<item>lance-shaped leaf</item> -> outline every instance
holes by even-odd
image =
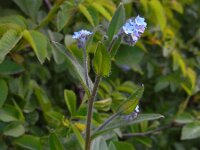
[[[37,31],[31,30],[32,31],[25,30],[23,33],[24,38],[26,39],[33,49],[36,55],[40,62],[41,63],[43,63],[44,62],[46,57],[47,57],[47,40],[45,36],[41,33]]]
[[[120,106],[118,112],[119,110],[119,113],[125,114],[129,114],[134,111],[139,102],[139,101],[141,98],[143,94],[144,90],[144,86],[142,85],[143,86],[138,86],[134,92],[132,94],[126,101],[122,102],[122,104]]]
[[[89,79],[90,89],[87,88],[85,79],[83,67],[79,64],[75,57],[73,56],[69,50],[65,48],[62,44],[56,43],[54,41],[53,45],[55,49],[65,56],[67,63],[68,61],[69,67],[70,69],[70,67],[74,69],[72,70],[76,76],[77,76],[81,83],[83,87],[86,92],[86,93],[90,95],[90,92],[93,87],[93,83],[92,83],[91,79]]]
[[[82,149],[84,149],[85,143],[84,139],[81,134],[80,132],[75,125],[71,124],[70,125],[70,126],[76,136],[77,139]]]
[[[159,119],[164,117],[163,115],[157,114],[139,114],[137,118],[134,119],[129,121],[125,121],[122,117],[119,116],[113,120],[113,122],[106,126],[102,130],[96,131],[93,133],[92,138],[93,139],[97,137],[98,136],[102,135],[106,133],[114,131],[113,130],[113,129],[125,127],[131,125],[140,123],[145,121],[149,121]]]
[[[111,21],[109,25],[107,34],[108,36],[108,40],[111,41],[114,35],[117,34],[117,33],[121,27],[122,27],[125,22],[125,18],[126,18],[125,14],[125,10],[123,5],[121,4],[120,4],[115,13],[114,16],[113,16]]]
[[[111,58],[109,53],[106,49],[104,45],[101,43],[99,43],[96,50],[94,57],[93,63],[93,67],[96,74],[102,76],[109,76],[111,68]]]
[[[85,16],[92,26],[94,26],[94,22],[92,17],[90,13],[86,7],[84,5],[80,4],[79,3],[79,8],[80,10],[84,15]]]
[[[64,150],[64,148],[59,139],[55,133],[51,133],[49,137],[49,140],[50,150]]]
[[[73,117],[76,113],[76,96],[74,92],[70,90],[64,90],[64,95],[65,101],[70,112]]]

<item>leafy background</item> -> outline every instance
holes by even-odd
[[[199,51],[200,39],[200,0],[121,0],[65,0],[11,0],[9,1],[1,1],[0,6],[0,110],[0,149],[50,149],[54,150],[69,149],[81,149],[85,143],[82,134],[85,128],[86,108],[84,90],[80,83],[82,76],[76,72],[81,68],[82,60],[82,53],[77,47],[71,36],[73,32],[83,28],[95,31],[93,42],[89,42],[88,49],[92,61],[97,44],[97,40],[101,40],[120,2],[124,4],[126,15],[126,19],[139,14],[145,18],[148,24],[147,29],[135,47],[121,45],[112,63],[112,71],[109,77],[102,80],[98,94],[98,99],[95,103],[93,122],[95,128],[116,109],[120,102],[136,89],[138,85],[144,84],[145,88],[143,96],[140,101],[141,115],[132,122],[119,124],[122,120],[110,124],[103,136],[98,136],[94,141],[93,150],[119,150],[124,149],[128,150],[141,149],[174,149],[178,150],[191,149],[199,149],[200,125],[200,106],[199,77],[200,55]],[[163,119],[151,121],[161,117],[153,115],[154,113],[165,115]],[[93,81],[94,74],[90,68],[90,75]],[[63,49],[67,49],[67,53],[63,53]],[[74,56],[77,61],[73,64]],[[97,132],[93,136],[101,134]]]

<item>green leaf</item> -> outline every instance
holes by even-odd
[[[101,136],[93,140],[91,150],[109,150],[106,143],[105,139]]]
[[[102,129],[102,130],[94,132],[92,136],[92,140],[93,139],[98,136],[113,131],[113,129],[120,128],[128,126],[135,124],[141,123],[141,122],[145,121],[149,121],[159,119],[164,117],[163,115],[157,114],[140,114],[137,116],[138,117],[130,121],[126,121],[120,116],[118,117],[109,124]]]
[[[64,90],[64,93],[65,101],[70,112],[72,116],[76,115],[76,97],[75,93],[71,90]]]
[[[114,16],[113,16],[108,28],[107,34],[108,36],[108,41],[111,41],[114,35],[118,33],[118,32],[125,22],[125,18],[126,19],[124,6],[121,4],[120,4],[115,13]]]
[[[5,81],[1,79],[0,80],[0,109],[2,107],[7,97],[8,93],[8,87]]]
[[[173,57],[173,69],[176,70],[180,67],[182,72],[185,77],[186,73],[186,66],[184,60],[181,56],[177,51],[173,51],[172,55]]]
[[[0,36],[2,35],[9,30],[12,29],[18,32],[18,33],[23,31],[23,30],[27,28],[27,26],[25,18],[21,17],[23,16],[17,15],[8,15],[10,16],[0,17]]]
[[[34,94],[35,94],[41,108],[42,108],[43,112],[47,112],[51,110],[52,108],[51,103],[44,91],[36,84],[34,86]]]
[[[64,150],[64,148],[60,141],[55,133],[51,133],[49,137],[49,140],[50,150]]]
[[[36,16],[38,12],[40,7],[41,7],[42,3],[42,0],[28,0],[30,1],[24,0],[13,0],[20,8],[25,14],[35,19]]]
[[[20,146],[21,147],[31,150],[41,150],[42,148],[40,141],[40,138],[35,136],[29,135],[24,135],[14,140],[14,142],[15,144]]]
[[[25,130],[23,126],[17,122],[13,122],[11,123],[7,126],[4,128],[3,133],[3,134],[7,136],[18,137],[24,134],[25,132]]]
[[[94,26],[98,26],[99,24],[99,20],[100,20],[98,11],[93,7],[91,6],[87,6],[87,9],[91,16],[93,20],[94,24]]]
[[[20,65],[14,62],[9,59],[7,59],[1,63],[0,66],[0,74],[3,75],[12,75],[20,73],[24,71],[24,67],[23,69],[22,65]]]
[[[181,85],[187,93],[188,95],[192,95],[195,90],[196,84],[197,76],[196,72],[192,69],[193,68],[187,67],[186,71],[186,75],[185,80],[183,80]]]
[[[95,108],[102,111],[108,111],[109,110],[112,103],[112,99],[111,98],[107,98],[107,99],[100,100],[95,102],[94,105]]]
[[[101,13],[106,19],[110,21],[112,17],[111,16],[109,12],[101,5],[99,3],[93,2],[92,5],[95,9]]]
[[[1,64],[7,54],[12,50],[19,41],[21,37],[16,30],[11,29],[9,30],[1,37],[0,42],[0,62]]]
[[[152,0],[147,2],[149,2],[149,5],[153,14],[152,15],[154,20],[155,17],[156,24],[157,22],[160,27],[163,32],[167,22],[164,9],[160,1],[158,0]]]
[[[79,143],[82,149],[84,149],[85,143],[84,139],[81,134],[80,132],[75,125],[71,124],[70,125],[73,131],[76,136]]]
[[[69,66],[67,67],[72,68],[74,69],[72,70],[74,73],[78,78],[87,94],[91,95],[90,94],[90,91],[92,90],[93,86],[93,84],[91,80],[92,79],[89,79],[90,87],[91,89],[88,89],[86,85],[86,83],[84,73],[83,67],[79,64],[75,57],[73,56],[69,50],[65,48],[62,44],[56,43],[54,41],[53,45],[54,43],[54,48],[55,48],[59,51],[65,56],[66,60],[69,64]]]
[[[111,150],[117,150],[115,146],[112,141],[109,143],[109,145],[108,149]]]
[[[11,105],[9,105],[5,104],[0,110],[0,120],[4,122],[17,121],[21,120],[20,119],[20,114],[16,108]]]
[[[193,123],[187,124],[182,128],[181,139],[184,140],[194,139],[200,137],[200,122],[195,122]]]
[[[45,36],[41,33],[37,31],[31,30],[30,31],[26,30],[23,33],[24,38],[26,39],[33,49],[36,55],[40,62],[41,63],[43,63],[44,62],[46,57],[47,57],[47,40]]]
[[[94,57],[93,64],[93,66],[95,73],[101,76],[109,76],[111,68],[111,59],[109,53],[106,49],[104,45],[101,43],[99,43],[96,50]]]
[[[94,22],[92,17],[90,13],[84,5],[80,4],[78,5],[80,6],[78,6],[80,10],[84,15],[90,23],[93,27],[94,26]]]
[[[72,13],[72,8],[71,8],[69,3],[65,2],[67,3],[65,3],[62,5],[61,6],[61,10],[59,10],[59,12],[57,14],[57,25],[58,31],[62,30],[65,26],[70,20],[70,16],[71,18],[70,14]]]
[[[138,86],[128,99],[123,102],[122,103],[120,106],[119,110],[117,111],[123,114],[127,114],[125,115],[132,113],[135,109],[139,102],[139,101],[141,98],[143,94],[144,90],[144,86],[142,85],[143,86]]]
[[[173,9],[181,14],[183,14],[183,7],[181,3],[177,1],[171,1],[172,5],[172,9]]]
[[[194,119],[192,115],[186,112],[180,114],[175,118],[174,122],[175,121],[176,123],[183,124],[194,122]]]

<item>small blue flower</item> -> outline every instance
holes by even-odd
[[[94,34],[92,32],[85,30],[81,30],[77,32],[74,32],[74,36],[73,34],[72,38],[77,40],[78,44],[79,49],[80,48],[83,48],[85,45],[88,38],[91,34]]]
[[[123,41],[128,44],[130,45],[134,45],[138,40],[142,34],[144,32],[147,25],[147,22],[146,24],[145,19],[139,16],[138,16],[134,19],[130,19],[126,22],[122,28],[122,31],[119,33],[123,35]]]
[[[131,114],[122,116],[123,119],[127,121],[130,121],[136,118],[140,111],[139,109],[139,105],[137,105],[135,109]]]

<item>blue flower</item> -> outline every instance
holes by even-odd
[[[123,119],[127,121],[131,121],[131,120],[135,119],[140,111],[139,109],[139,105],[137,105],[135,109],[131,114],[122,116]]]
[[[147,22],[146,24],[145,19],[139,16],[138,16],[134,19],[130,19],[126,22],[122,28],[121,34],[123,35],[123,41],[128,44],[130,45],[134,45],[138,40],[142,34],[142,32],[143,34],[147,25]]]
[[[81,30],[77,32],[74,32],[74,36],[73,34],[72,38],[77,40],[78,46],[79,48],[83,48],[85,45],[88,38],[91,34],[94,34],[92,32],[85,30]]]

